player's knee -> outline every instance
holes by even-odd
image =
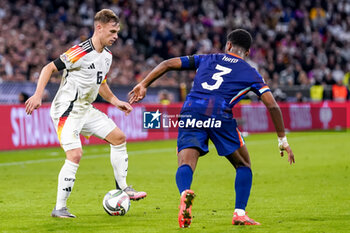
[[[240,167],[247,167],[251,168],[250,160],[245,160],[241,157],[238,157],[238,158],[229,160],[234,167],[236,169]]]
[[[83,153],[82,148],[75,148],[77,149],[73,149],[66,152],[66,156],[68,160],[77,164],[79,164],[80,161]]]
[[[119,145],[126,142],[126,137],[124,133],[120,132],[116,134],[115,134],[113,138],[110,142],[113,146]]]
[[[235,167],[236,169],[240,167],[247,167],[251,169],[251,165],[250,162],[242,161],[241,161],[235,165]]]
[[[183,165],[189,165],[193,171],[195,170],[198,159],[200,154],[198,150],[193,148],[187,148],[183,150],[181,150],[178,154],[178,167],[182,166]]]

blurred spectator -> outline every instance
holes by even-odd
[[[312,22],[314,27],[317,28],[321,28],[319,27],[325,26],[326,22],[326,13],[324,9],[318,4],[320,3],[316,3],[316,6],[311,9],[310,12],[310,18]]]
[[[325,73],[324,78],[322,83],[326,85],[332,85],[336,83],[334,79],[333,78],[333,73],[330,72],[326,74]]]
[[[29,97],[29,95],[23,92],[21,92],[18,97],[19,103],[20,103],[24,104],[27,100]]]
[[[277,102],[278,101],[285,101],[287,98],[286,92],[285,94],[281,89],[277,88],[273,93],[273,95]]]
[[[338,83],[338,81],[341,81],[342,83],[344,76],[344,72],[340,69],[340,65],[338,63],[335,68],[332,72],[332,76],[335,82]]]
[[[296,92],[295,96],[291,97],[288,98],[288,102],[291,102],[302,103],[307,101],[307,98],[303,96],[303,93],[299,91],[297,92]]]
[[[348,98],[349,92],[347,88],[343,83],[342,80],[338,80],[332,87],[332,96],[334,101],[341,102],[345,102]]]
[[[280,79],[279,84],[280,82],[280,86],[292,86],[294,85],[295,75],[294,69],[293,65],[289,65],[286,69],[281,72]]]
[[[164,89],[164,90],[159,91],[158,95],[159,101],[162,105],[169,105],[172,101],[173,97],[172,99],[171,93]]]
[[[310,81],[307,76],[306,72],[302,70],[302,71],[298,73],[297,82],[295,82],[302,86],[308,86],[310,85]]]
[[[348,71],[344,76],[344,80],[343,81],[344,85],[348,87],[349,89],[350,87],[350,71]]]
[[[310,91],[310,97],[311,101],[316,102],[322,101],[323,100],[324,92],[324,87],[319,83],[314,84],[316,85],[311,86]]]
[[[302,92],[297,92],[295,97],[296,99],[295,103],[296,102],[300,102],[299,103],[305,102],[308,100],[303,96]]]
[[[49,92],[46,88],[43,93],[42,100],[43,103],[48,102],[50,101],[50,97],[51,97]]]

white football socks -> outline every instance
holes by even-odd
[[[111,147],[111,151],[110,155],[111,163],[113,168],[114,174],[115,179],[119,187],[123,190],[127,187],[126,179],[127,175],[128,167],[128,156],[126,148],[126,142],[124,143],[116,146],[110,145]]]
[[[69,196],[73,188],[75,180],[75,175],[79,166],[79,164],[77,164],[66,159],[64,164],[62,167],[58,177],[58,189],[57,194],[56,209],[60,209],[64,207],[66,207],[66,203]]]
[[[245,210],[241,209],[235,209],[234,212],[236,212],[238,216],[244,216],[245,214]]]

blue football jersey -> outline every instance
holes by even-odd
[[[187,97],[183,107],[182,112],[197,109],[194,111],[213,117],[219,117],[232,118],[232,109],[244,96],[247,92],[252,91],[259,96],[270,90],[259,73],[245,61],[237,55],[230,53],[226,54],[220,54],[198,55],[180,57],[183,69],[198,69],[194,81],[193,86]]]

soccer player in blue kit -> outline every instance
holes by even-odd
[[[249,55],[252,39],[250,33],[242,29],[237,29],[228,34],[225,53],[221,54],[197,55],[174,58],[164,61],[154,68],[129,94],[129,100],[131,104],[140,101],[145,97],[147,88],[150,84],[169,70],[185,70],[192,69],[197,71],[192,88],[182,107],[180,120],[188,120],[205,121],[210,120],[221,121],[220,127],[200,127],[202,124],[197,124],[193,127],[178,127],[178,167],[176,175],[176,181],[181,197],[178,219],[180,227],[189,227],[192,221],[191,210],[195,193],[190,189],[195,168],[199,157],[208,153],[208,138],[213,142],[219,155],[226,157],[236,170],[235,188],[236,198],[232,224],[237,225],[261,225],[247,216],[245,210],[250,194],[252,183],[252,175],[250,158],[243,138],[232,115],[232,109],[244,96],[247,92],[252,91],[258,95],[267,108],[273,121],[278,137],[278,145],[282,157],[284,149],[288,154],[288,160],[290,164],[295,162],[293,153],[287,141],[281,112],[279,107],[260,74],[243,59]]]

